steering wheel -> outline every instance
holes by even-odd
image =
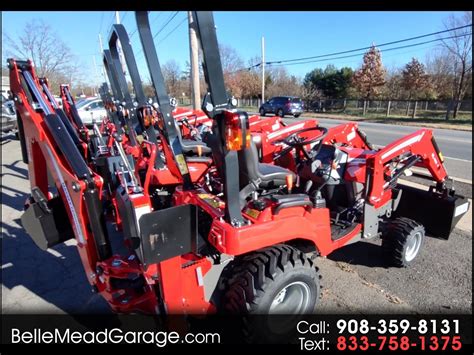
[[[274,156],[273,160],[277,160],[288,153],[293,149],[295,149],[298,151],[302,151],[304,156],[308,159],[312,159],[308,153],[304,148],[306,145],[315,143],[320,142],[327,136],[328,131],[326,128],[317,126],[317,127],[304,128],[293,133],[284,139],[278,141],[278,143],[283,143],[288,146]],[[310,131],[318,131],[322,133],[318,136],[310,139],[306,139],[299,137],[300,133],[309,132]],[[315,151],[314,156],[320,151],[322,145],[320,143]],[[277,143],[276,141],[272,143]]]
[[[317,126],[317,127],[304,128],[293,133],[284,139],[283,138],[283,142],[287,145],[295,148],[297,147],[301,147],[306,145],[315,143],[320,141],[326,137],[328,131],[325,127],[321,127]],[[307,139],[306,140],[299,137],[299,135],[305,132],[309,132],[310,131],[318,131],[323,132],[315,138]]]
[[[306,158],[310,159],[308,152],[303,148],[307,145],[316,143],[321,142],[326,137],[328,132],[327,128],[318,126],[316,127],[304,128],[293,133],[284,139],[283,142],[290,147],[294,148],[298,150],[302,151]],[[307,139],[300,137],[301,133],[310,132],[313,131],[318,131],[322,133],[314,138],[307,138]],[[315,155],[320,151],[322,144],[319,144],[317,148],[313,150]]]

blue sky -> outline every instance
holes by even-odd
[[[245,61],[261,53],[261,36],[265,36],[266,50],[266,61],[304,57],[342,51],[410,37],[444,29],[443,22],[452,12],[260,12],[245,12],[214,12],[219,41],[234,48]],[[35,19],[42,19],[49,24],[70,47],[92,81],[99,81],[99,76],[95,73],[92,56],[96,57],[97,66],[101,63],[99,51],[98,34],[102,33],[105,43],[115,16],[114,11],[96,12],[74,12],[2,12],[2,33],[6,32],[14,37],[19,33],[28,21]],[[159,34],[155,39],[161,63],[174,59],[184,68],[189,57],[188,36],[185,12],[179,12],[168,25]],[[430,44],[422,46],[383,53],[383,61],[386,67],[401,66],[407,62],[414,56],[423,61],[436,44]],[[359,57],[335,60],[324,62],[286,66],[290,73],[301,77],[316,67],[323,67],[327,65],[359,67],[363,55]],[[150,12],[153,34],[169,20],[174,12]],[[121,11],[120,16],[130,35],[136,28],[134,13],[129,11]],[[131,40],[140,67],[145,68],[138,36],[136,33]]]

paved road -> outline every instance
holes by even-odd
[[[471,180],[472,172],[472,132],[440,129],[434,129],[434,135],[443,154],[446,158],[446,166],[449,174],[453,177]],[[389,143],[408,134],[420,129],[420,127],[405,126],[364,122],[358,122],[359,126],[367,135],[370,142],[377,145],[384,146]],[[324,127],[332,127],[348,121],[330,119],[317,119]],[[305,120],[311,118],[299,117],[298,119],[286,118],[285,121],[289,123],[299,120]]]
[[[323,276],[323,289],[320,312],[370,313],[375,312],[414,312],[459,312],[472,313],[472,211],[454,231],[449,241],[427,238],[418,262],[409,269],[388,268],[381,257],[378,242],[353,244],[317,261]],[[24,202],[29,193],[29,186],[26,167],[21,161],[18,141],[5,138],[1,140],[2,154],[2,221],[2,311],[6,313],[54,313],[109,312],[107,305],[100,296],[91,293],[74,244],[70,241],[45,252],[38,249],[24,231],[19,221]]]

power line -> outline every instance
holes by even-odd
[[[155,15],[154,19],[150,20],[150,22],[154,22],[155,21],[163,14],[165,13],[163,12],[158,12],[156,16]]]
[[[293,65],[304,64],[328,61],[355,57],[359,57],[362,53],[357,53],[359,54],[329,58],[318,60],[310,60],[293,63],[286,64],[282,63],[284,61],[275,61],[265,62],[265,64],[275,66]],[[383,50],[379,51],[384,52],[395,50],[413,47],[427,44],[449,39],[467,36],[472,34],[472,32],[458,35],[431,40],[408,45],[390,48]],[[233,74],[241,71],[250,70],[261,65],[261,63],[257,63],[257,64],[247,67],[239,69],[230,73]],[[447,32],[471,26],[472,25],[468,25],[460,27],[434,33],[435,34],[439,34],[439,32]],[[334,54],[328,54],[307,58],[316,58],[327,57],[337,55],[333,53]],[[338,52],[336,53],[348,53],[365,49],[369,49],[372,47],[361,48],[363,49]],[[398,41],[394,41],[389,43],[400,43],[407,40],[400,40]],[[387,43],[377,46],[378,47],[388,45]],[[410,39],[411,41],[415,38],[419,38],[422,36],[418,36]],[[426,37],[429,35],[424,35],[421,37]],[[303,58],[298,60],[304,60]]]
[[[373,46],[371,46],[355,49],[337,52],[326,54],[314,56],[298,58],[294,59],[289,59],[276,61],[266,62],[266,64],[279,64],[283,63],[294,62],[304,60],[313,59],[326,57],[360,51],[369,49]],[[461,29],[469,27],[472,27],[472,22],[471,24],[454,28],[422,35],[412,37],[404,39],[383,43],[376,47],[381,47],[400,43],[431,36]]]
[[[116,12],[112,11],[112,17],[110,23],[109,21],[109,26],[108,26],[109,28],[114,24],[115,20],[115,13]]]
[[[115,21],[115,12],[112,12],[112,17],[110,21],[108,21],[108,25],[105,29],[106,32],[108,27],[109,28],[111,28]],[[106,36],[107,32],[103,37],[107,39],[107,34]],[[101,29],[100,34],[103,35],[103,33]],[[102,25],[101,28],[102,29]]]
[[[175,13],[171,15],[171,16],[165,24],[153,35],[153,39],[155,39],[160,32],[178,15],[179,11],[176,11]],[[142,48],[137,54],[135,59],[142,58],[140,57],[144,55],[144,52]],[[174,28],[171,32],[167,34],[167,35],[164,39],[160,40],[163,41],[169,34],[177,28]],[[155,18],[158,18],[159,17],[159,13],[158,16]]]
[[[187,20],[187,16],[183,18],[182,21],[177,24],[179,25],[177,25],[164,37],[157,43],[159,44],[161,43],[167,38],[183,24]]]
[[[158,12],[158,14],[149,22],[153,22],[157,20],[163,13],[164,12]],[[138,28],[136,28],[136,29],[132,31],[129,35],[130,40],[138,31]]]
[[[99,33],[102,33],[102,28],[104,16],[104,12],[102,10],[101,15],[100,22]]]
[[[229,72],[229,74],[234,74],[238,72],[249,70],[252,70],[250,69],[255,68],[261,65],[263,63],[258,63],[256,64],[255,64],[251,66],[235,70],[236,71]]]
[[[402,49],[407,48],[423,45],[440,41],[450,39],[467,36],[468,35],[472,35],[472,31],[471,33],[448,37],[440,38],[428,41],[420,42],[413,44],[401,46],[380,50],[380,52],[386,52],[394,50]],[[305,61],[294,63],[285,64],[285,63],[266,62],[266,64],[274,66],[293,65],[313,63],[318,62],[322,62],[331,60],[342,59],[346,58],[357,57],[361,55],[360,53],[357,54],[330,58],[324,59]]]
[[[125,11],[125,13],[122,18],[121,20],[122,24],[125,20],[125,19],[129,12],[127,11]]]
[[[153,37],[154,40],[158,35],[158,34],[162,32],[167,25],[178,15],[179,11],[177,11],[173,14],[172,14],[168,21],[163,25],[159,31],[157,31]]]

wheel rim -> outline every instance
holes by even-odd
[[[273,300],[270,306],[270,314],[300,314],[304,313],[307,309],[310,302],[310,290],[309,285],[301,281],[297,281],[285,286],[282,290],[280,290]]]
[[[420,248],[422,239],[422,235],[421,232],[417,232],[409,237],[406,243],[405,259],[409,262],[415,258]]]
[[[308,309],[310,302],[310,288],[308,284],[300,281],[296,281],[286,286],[276,294],[270,306],[269,314],[285,314],[288,316],[282,317],[268,317],[267,322],[268,327],[273,333],[280,334],[284,333],[294,328],[296,323],[299,321],[303,314],[308,313]]]

